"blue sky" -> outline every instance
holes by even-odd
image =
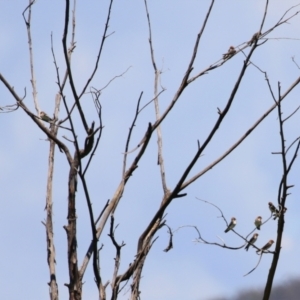
[[[48,269],[46,259],[45,231],[43,227],[47,171],[48,144],[44,135],[20,108],[12,114],[1,114],[0,175],[1,196],[0,229],[1,247],[0,276],[3,298],[8,299],[46,299],[48,295]],[[237,231],[244,235],[252,231],[254,218],[260,214],[264,220],[269,217],[268,202],[276,203],[278,187],[282,172],[281,158],[270,153],[280,149],[278,117],[275,110],[232,154],[188,188],[186,197],[176,199],[167,210],[167,223],[173,229],[186,225],[195,225],[210,242],[219,241],[219,236],[232,246],[242,245],[242,241],[232,233],[224,234],[225,225],[216,209],[196,199],[205,199],[219,206],[228,220],[234,215],[238,220]],[[144,91],[143,104],[152,99],[154,76],[149,52],[147,23],[143,0],[117,1],[113,4],[109,33],[114,32],[106,41],[98,72],[91,85],[101,89],[112,78],[130,68],[127,73],[113,82],[101,95],[104,128],[102,140],[87,176],[94,209],[96,216],[113,193],[121,179],[124,146],[140,92]],[[190,228],[184,228],[174,233],[174,248],[167,254],[162,251],[168,244],[166,230],[162,229],[145,264],[141,286],[142,300],[201,300],[220,295],[233,295],[238,289],[264,286],[271,261],[271,255],[265,255],[258,269],[247,277],[242,276],[256,265],[258,258],[254,251],[233,251],[192,242],[198,235]],[[217,118],[217,107],[223,109],[243,64],[244,56],[240,53],[223,66],[198,79],[188,87],[162,126],[167,185],[172,189],[197,150],[197,141],[203,142]],[[160,97],[161,112],[169,104],[184,74],[192,52],[194,43],[210,1],[155,1],[148,2],[151,21],[156,63],[162,71],[161,82],[166,91]],[[143,159],[128,184],[115,216],[118,224],[116,238],[127,243],[122,252],[120,271],[124,271],[134,257],[138,238],[158,207],[163,196],[157,161],[156,135],[154,135]],[[259,27],[264,8],[264,1],[228,1],[216,1],[199,49],[193,73],[198,73],[221,58],[230,45],[236,46],[249,40]],[[65,71],[61,42],[63,27],[64,3],[38,0],[33,9],[32,31],[39,104],[42,110],[52,115],[57,87],[49,34],[53,33],[54,47],[61,74]],[[192,171],[190,177],[199,172],[226,151],[273,103],[262,73],[250,65],[237,94],[231,110],[209,146]],[[22,15],[28,1],[17,0],[0,2],[0,71],[21,96],[27,88],[26,105],[34,111],[30,81],[29,57],[26,30]],[[299,76],[299,70],[292,61],[292,56],[300,65],[299,16],[268,35],[271,39],[253,55],[252,61],[267,73],[274,91],[279,80],[284,92]],[[72,60],[73,73],[78,90],[82,89],[93,68],[103,30],[108,1],[77,2],[76,47]],[[54,221],[57,270],[60,298],[67,299],[67,289],[63,284],[68,282],[66,236],[63,227],[66,223],[68,165],[63,154],[56,150],[54,197]],[[281,256],[275,279],[275,284],[291,276],[299,276],[299,195],[299,161],[296,161],[288,183],[295,185],[289,198]],[[80,187],[77,196],[79,266],[92,237],[84,196]],[[111,279],[115,252],[107,236],[107,227],[100,242],[104,244],[101,269],[104,282]],[[141,140],[148,123],[155,120],[154,108],[150,106],[139,115],[131,143],[131,149]],[[263,32],[273,26],[287,9],[298,2],[272,0]],[[277,223],[271,220],[261,230],[257,245],[262,246],[271,238],[276,239]],[[85,275],[84,299],[97,299],[97,293],[90,265]],[[299,112],[286,125],[287,144],[299,136]],[[283,112],[286,116],[299,105],[299,86],[284,101]],[[88,93],[82,100],[89,124],[97,118],[91,98]],[[14,100],[1,83],[0,88],[0,105],[14,104]],[[78,121],[79,140],[83,143],[85,137]],[[67,100],[72,104],[72,96],[68,87],[66,93]],[[128,299],[131,295],[122,292],[119,299]],[[59,136],[70,136],[68,132],[61,131]],[[72,144],[65,142],[73,154]],[[60,118],[66,116],[62,108]]]

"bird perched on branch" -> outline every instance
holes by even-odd
[[[276,213],[276,207],[272,204],[274,203],[270,202],[268,203],[269,207],[269,208],[272,214]]]
[[[232,56],[236,54],[236,51],[234,47],[232,46],[230,46],[230,47],[226,54],[223,54],[223,59],[228,59],[232,57]]]
[[[227,228],[224,232],[226,233],[231,230],[235,227],[237,222],[236,223],[236,219],[237,218],[233,217],[232,216],[231,221]]]
[[[54,120],[50,118],[45,112],[41,111],[40,113],[40,117],[43,121],[47,122],[51,122]]]
[[[255,219],[255,222],[254,223],[257,229],[260,230],[260,227],[262,223],[262,218],[263,217],[259,216]]]
[[[280,209],[278,209],[274,206],[272,202],[269,202],[268,205],[273,217],[274,217],[273,220],[275,220],[280,217],[281,213],[285,214],[284,213],[288,210],[287,209],[286,207],[283,207],[283,209],[281,205],[279,205]]]
[[[260,249],[256,251],[257,253],[262,252],[262,253],[266,250],[267,250],[271,247],[274,242],[273,240],[268,240],[270,241],[266,244]]]
[[[248,251],[249,247],[255,243],[257,239],[259,234],[258,233],[254,233],[252,237],[249,241],[245,248],[246,251]]]
[[[252,37],[250,41],[248,43],[249,47],[250,46],[256,41],[257,41],[261,34],[260,32],[256,32]]]

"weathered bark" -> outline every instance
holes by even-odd
[[[67,286],[69,290],[69,300],[81,300],[82,294],[82,283],[81,279],[79,275],[78,267],[77,248],[77,227],[76,204],[77,176],[77,172],[79,165],[79,160],[77,152],[76,152],[72,163],[70,168],[68,185],[69,189],[68,202],[68,226],[63,227],[66,229],[68,244],[68,258],[69,274],[69,278],[70,282]]]
[[[53,205],[52,198],[53,174],[54,170],[54,165],[55,143],[52,139],[50,141],[49,161],[48,164],[49,165],[48,172],[47,186],[46,205],[46,210],[47,214],[46,221],[46,231],[47,253],[47,261],[49,266],[50,276],[50,280],[49,284],[50,288],[50,300],[59,300],[58,291],[58,287],[56,279],[55,260],[56,255],[55,252],[54,240],[52,215],[53,215],[52,209]],[[58,127],[52,129],[52,134],[57,135]]]

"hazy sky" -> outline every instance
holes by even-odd
[[[20,108],[11,114],[1,113],[0,176],[1,198],[0,225],[0,280],[3,299],[48,299],[48,286],[49,276],[44,226],[47,165],[49,144],[44,135]],[[280,150],[279,128],[277,114],[275,110],[245,142],[228,157],[185,190],[187,197],[175,199],[167,210],[166,223],[174,230],[183,225],[196,225],[205,238],[212,242],[221,242],[218,236],[231,246],[240,246],[244,242],[232,232],[224,234],[225,224],[214,207],[197,200],[196,197],[210,201],[221,208],[228,221],[234,215],[237,219],[236,231],[245,236],[254,228],[253,221],[260,214],[264,220],[270,216],[267,202],[277,203],[278,186],[282,173],[281,156],[270,154]],[[121,179],[123,153],[129,127],[132,121],[139,95],[143,91],[143,105],[153,98],[154,75],[150,57],[147,22],[143,0],[131,0],[114,2],[108,33],[112,34],[106,41],[98,72],[91,85],[99,89],[105,86],[110,79],[130,68],[121,78],[117,78],[101,95],[104,128],[101,142],[87,176],[96,217],[108,199],[112,197]],[[253,249],[233,251],[214,246],[193,243],[198,234],[191,228],[183,228],[174,234],[174,249],[167,253],[163,252],[168,243],[167,228],[160,231],[145,264],[141,286],[142,300],[201,300],[220,295],[230,296],[240,289],[265,285],[272,255],[265,255],[256,271],[243,278],[257,263],[258,257]],[[163,144],[167,183],[172,189],[197,151],[197,140],[204,141],[218,117],[217,108],[223,109],[240,72],[245,56],[240,53],[220,67],[201,77],[187,88],[162,126]],[[208,9],[210,1],[154,0],[148,2],[157,67],[162,70],[161,85],[166,89],[159,99],[162,113],[171,101],[186,71],[196,38]],[[163,195],[157,162],[157,135],[153,136],[146,153],[128,184],[115,216],[117,225],[116,239],[127,244],[122,250],[120,272],[124,271],[134,258],[138,238],[158,208]],[[192,75],[196,74],[222,58],[232,44],[236,47],[250,40],[253,34],[258,31],[266,3],[260,0],[244,1],[228,0],[216,2],[201,41]],[[46,1],[38,0],[33,8],[32,27],[35,67],[40,108],[52,116],[55,96],[58,90],[55,69],[51,52],[51,33],[53,34],[54,48],[61,78],[65,69],[61,43],[64,21],[64,1]],[[273,104],[263,73],[250,65],[229,113],[212,141],[188,177],[199,172],[217,158],[245,133],[250,126]],[[26,27],[22,15],[28,1],[2,1],[0,3],[0,71],[21,97],[27,92],[24,102],[35,113],[32,97]],[[283,92],[299,77],[299,68],[292,62],[293,56],[300,66],[300,16],[273,31],[265,45],[257,49],[251,61],[266,72],[276,96],[279,81]],[[105,25],[108,2],[91,0],[77,2],[76,47],[72,59],[72,67],[77,89],[81,90],[92,71]],[[63,227],[67,222],[67,195],[68,165],[64,155],[57,150],[56,157],[54,187],[54,222],[57,269],[60,299],[68,299],[68,292],[64,284],[68,282],[66,234]],[[300,223],[299,218],[299,161],[297,161],[287,183],[295,185],[287,202],[286,220],[280,260],[275,278],[275,284],[291,276],[299,276]],[[79,267],[92,237],[85,199],[79,184],[77,197]],[[115,253],[105,229],[99,243],[105,245],[101,253],[101,274],[104,282],[111,280]],[[150,105],[139,116],[131,142],[131,149],[141,140],[149,122],[155,123],[154,107]],[[272,0],[263,32],[276,24],[286,10],[299,2]],[[83,299],[97,299],[97,291],[90,265],[84,278]],[[277,221],[270,220],[261,230],[257,245],[262,246],[270,239],[276,239]],[[288,145],[299,136],[299,111],[286,125],[286,139]],[[299,106],[299,86],[284,101],[283,112],[286,117]],[[97,119],[91,96],[87,93],[82,100],[89,124]],[[14,99],[0,83],[0,106],[14,104]],[[73,146],[61,136],[71,137],[70,133],[62,130],[58,135],[74,153]],[[85,137],[82,127],[77,121],[79,140],[82,146]],[[121,293],[120,299],[129,299],[129,284]],[[72,103],[72,95],[68,86],[66,92],[67,102]],[[59,118],[67,116],[62,106]],[[300,6],[290,11],[291,16]]]

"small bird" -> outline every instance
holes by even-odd
[[[40,117],[43,121],[47,122],[51,122],[54,120],[50,118],[45,112],[41,111],[40,113]]]
[[[259,36],[260,38],[261,33],[260,32],[256,32],[252,37],[250,41],[249,40],[248,44],[250,47],[257,39],[258,41]]]
[[[274,242],[273,240],[268,240],[270,241],[266,244],[260,249],[255,252],[260,253],[258,252],[262,251],[262,253],[266,250],[270,248]]]
[[[223,54],[223,59],[228,59],[232,57],[232,56],[236,54],[236,51],[234,47],[232,46],[230,46],[230,47],[226,54]]]
[[[237,218],[233,217],[232,216],[231,221],[227,228],[224,232],[226,233],[235,227],[237,222],[236,223],[236,219]]]
[[[248,251],[249,247],[255,243],[257,239],[259,234],[258,233],[254,233],[252,237],[248,243],[245,248],[246,251]]]
[[[262,223],[262,218],[263,217],[259,216],[255,219],[255,222],[254,223],[257,229],[260,230],[260,227]]]
[[[276,213],[276,207],[272,204],[274,203],[270,202],[268,203],[269,207],[269,208],[272,214],[275,213]]]

